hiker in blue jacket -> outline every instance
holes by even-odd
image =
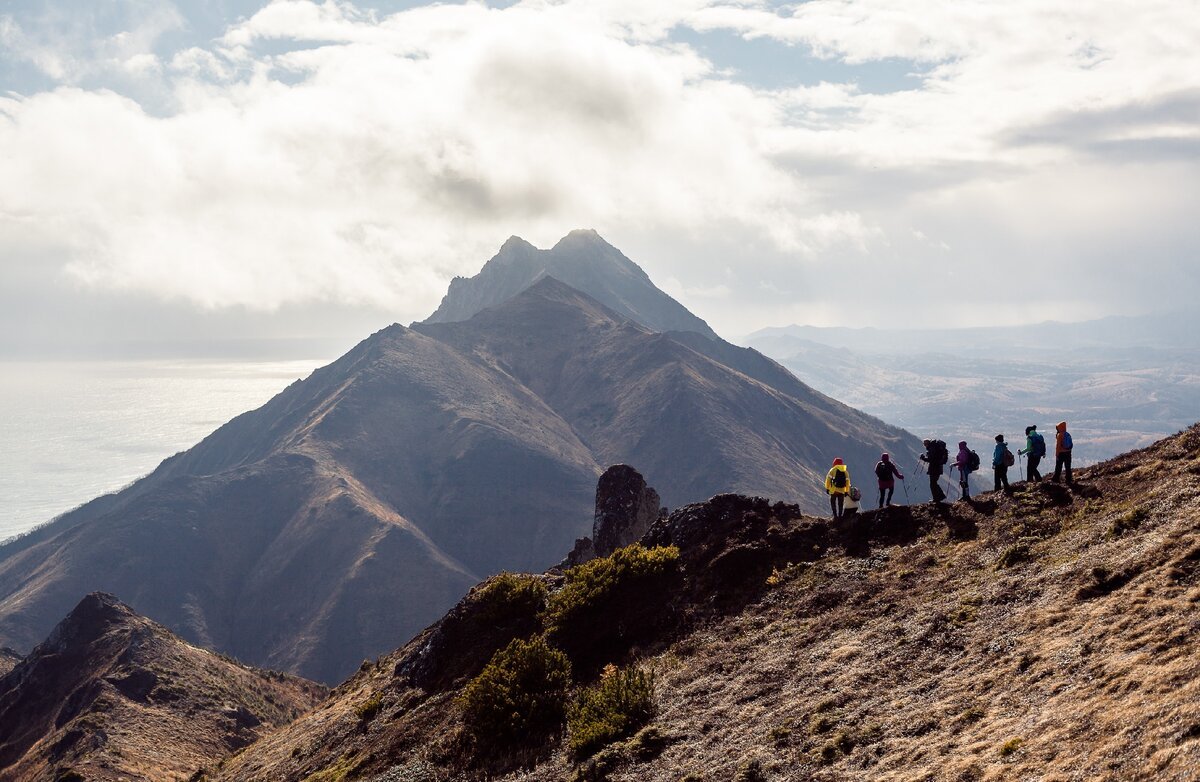
[[[1027,469],[1027,480],[1031,482],[1040,482],[1043,478],[1038,469],[1041,460],[1046,454],[1046,448],[1045,441],[1042,435],[1036,431],[1036,424],[1026,427],[1026,448],[1020,450],[1019,454],[1028,456]]]
[[[994,490],[999,492],[1002,488],[1006,492],[1010,492],[1010,487],[1007,476],[1008,469],[1012,462],[1012,454],[1005,442],[1003,434],[998,434],[995,438],[996,444],[994,450],[992,463],[995,479]]]

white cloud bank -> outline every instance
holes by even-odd
[[[211,44],[158,58],[152,44],[175,20],[170,3],[156,3],[150,29],[67,53],[37,42],[12,19],[0,19],[0,38],[65,85],[51,91],[0,99],[0,217],[86,284],[220,307],[273,308],[312,301],[363,302],[415,319],[432,310],[453,273],[471,273],[510,232],[544,243],[573,227],[593,226],[631,252],[655,246],[682,290],[706,291],[702,313],[734,332],[782,320],[870,321],[831,302],[825,270],[833,263],[847,268],[869,308],[888,316],[896,302],[959,298],[949,317],[969,322],[962,303],[1004,294],[993,278],[1044,273],[1051,290],[1083,277],[1047,316],[1090,315],[1156,296],[1146,274],[1175,274],[1182,287],[1167,297],[1197,294],[1195,219],[1183,205],[1200,202],[1200,8],[1173,0],[946,4],[916,0],[816,0],[785,8],[725,2],[526,2],[501,10],[478,4],[430,6],[382,16],[340,1],[279,0],[231,28]],[[786,41],[848,64],[896,58],[923,72],[912,90],[873,95],[848,82],[769,91],[727,72],[671,37],[677,27]],[[72,87],[71,73],[95,73],[88,52],[168,96],[162,107],[147,107],[114,91]],[[737,259],[708,257],[703,246],[755,248]],[[953,275],[930,284],[924,270],[949,263]],[[1018,306],[1000,319],[1037,317]]]

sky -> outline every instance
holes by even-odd
[[[1200,4],[1197,0],[942,2],[927,0],[812,0],[795,5],[739,0],[529,0],[513,3],[313,2],[309,0],[109,0],[105,3],[0,0],[0,354],[79,355],[220,350],[303,352],[312,339],[339,346],[387,324],[422,319],[435,309],[453,275],[473,275],[511,234],[548,247],[572,228],[594,228],[644,268],[664,288],[730,339],[773,324],[951,327],[1081,319],[1189,307],[1200,294]]]

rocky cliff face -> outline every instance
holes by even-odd
[[[611,662],[655,670],[657,709],[648,728],[581,760],[553,739],[513,757],[506,780],[854,779],[858,780],[1111,779],[1188,780],[1200,765],[1200,716],[1193,644],[1200,601],[1200,426],[1149,448],[1079,472],[1076,486],[1016,484],[1012,495],[991,493],[951,506],[895,507],[836,524],[803,515],[796,506],[730,494],[680,508],[652,525],[641,544],[677,546],[679,576],[651,633],[613,651]],[[526,621],[493,624],[495,591],[484,583],[441,623],[341,686],[326,707],[290,725],[224,764],[218,780],[303,780],[338,771],[369,781],[479,779],[499,758],[475,755],[455,699],[468,679],[514,637],[541,632],[539,605],[516,608]],[[645,596],[609,605],[587,632],[608,632],[642,610]],[[472,624],[503,629],[461,648],[431,640]],[[418,660],[457,672],[439,683],[413,674]],[[378,714],[364,726],[355,709],[364,702],[379,702]],[[563,580],[552,575],[539,578],[555,595]],[[575,686],[590,684],[592,674],[580,673]]]
[[[106,594],[87,595],[34,651],[0,679],[0,778],[7,780],[97,780],[184,779],[313,707],[326,694],[323,687],[297,678],[251,668],[188,645]]]
[[[644,535],[663,510],[658,493],[647,485],[643,477],[632,467],[623,464],[610,467],[600,476],[596,493],[596,506],[591,537],[579,539],[566,561],[566,566],[575,566],[595,558],[609,555],[619,548],[635,543]]]

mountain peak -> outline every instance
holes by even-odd
[[[112,595],[104,592],[94,592],[85,596],[54,630],[46,642],[55,650],[60,653],[67,649],[85,647],[99,640],[115,629],[128,627],[145,621],[131,609]]]
[[[475,277],[467,278],[455,277],[438,308],[425,323],[465,322],[482,310],[495,306],[515,296],[545,276],[550,276],[594,299],[615,312],[654,331],[679,331],[700,333],[711,340],[718,337],[706,323],[654,285],[646,272],[592,229],[577,229],[571,231],[548,250],[539,249],[516,236],[510,237]]]
[[[614,249],[612,245],[605,240],[595,229],[590,228],[572,229],[554,245],[554,250],[566,246],[595,246],[606,247]]]

